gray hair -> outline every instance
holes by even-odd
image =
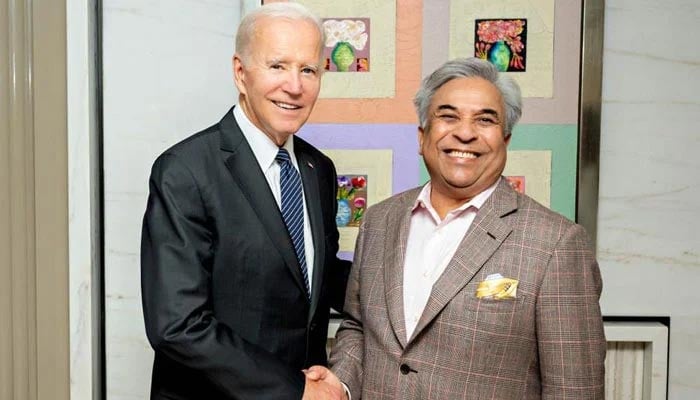
[[[295,21],[307,21],[315,25],[319,32],[321,40],[321,47],[325,41],[325,32],[320,18],[301,4],[292,2],[281,2],[279,3],[271,3],[263,5],[247,14],[241,21],[238,28],[235,41],[236,51],[244,61],[250,56],[250,50],[251,40],[255,33],[259,21],[266,18],[283,18]]]
[[[522,100],[519,86],[513,79],[499,72],[496,67],[487,61],[477,58],[459,58],[448,61],[428,76],[423,79],[420,87],[413,101],[418,115],[421,128],[427,129],[429,106],[434,95],[440,87],[453,79],[475,77],[484,79],[495,85],[504,101],[505,113],[504,135],[509,135],[522,114]]]

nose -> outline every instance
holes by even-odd
[[[284,85],[283,90],[291,95],[300,95],[303,90],[303,86],[301,77],[299,72],[295,71],[290,71]]]
[[[463,121],[456,126],[452,133],[459,141],[466,143],[471,141],[477,137],[476,128],[471,121]]]

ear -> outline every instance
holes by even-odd
[[[418,150],[418,154],[422,156],[423,154],[423,144],[425,132],[423,128],[419,126],[418,129],[418,143],[419,147]]]
[[[512,136],[512,134],[509,134],[507,135],[506,135],[504,139],[504,144],[505,142],[506,148],[509,144]]]
[[[245,71],[240,55],[236,53],[232,58],[232,66],[234,82],[240,94],[247,94],[246,92]]]

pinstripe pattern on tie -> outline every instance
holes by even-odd
[[[280,166],[281,206],[282,215],[293,244],[303,278],[307,296],[310,298],[310,290],[306,260],[304,236],[304,215],[302,191],[302,184],[299,172],[294,167],[291,161],[290,156],[286,149],[280,148],[278,153],[275,159]]]

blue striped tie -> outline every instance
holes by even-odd
[[[281,169],[280,179],[281,193],[281,210],[284,221],[291,238],[303,277],[307,296],[310,298],[310,290],[306,260],[304,237],[304,215],[301,178],[298,172],[294,167],[291,161],[290,156],[286,149],[280,148],[276,157]]]

